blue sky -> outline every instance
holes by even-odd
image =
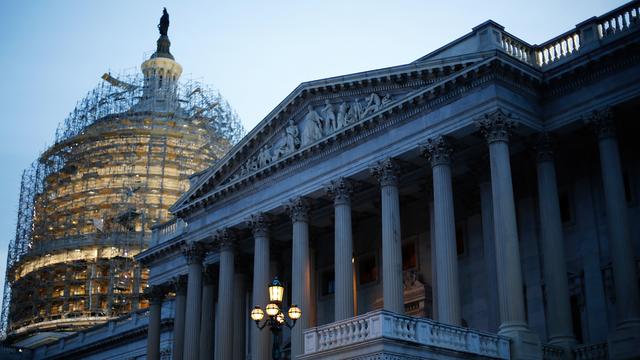
[[[217,87],[239,114],[247,131],[252,128],[301,82],[327,77],[407,63],[469,32],[472,27],[491,19],[505,26],[505,30],[532,44],[543,42],[573,28],[577,23],[615,8],[626,1],[602,0],[477,1],[463,0],[434,1],[422,0],[368,1],[302,0],[280,1],[158,1],[144,0],[80,1],[33,1],[3,0],[0,4],[0,103],[3,127],[0,133],[0,287],[3,283],[8,242],[14,238],[20,174],[53,139],[56,127],[74,107],[75,103],[97,84],[104,72],[138,69],[144,55],[153,52],[158,34],[156,26],[163,6],[167,7],[171,17],[170,35],[173,56],[183,65],[185,75]]]

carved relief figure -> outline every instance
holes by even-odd
[[[376,93],[372,93],[367,99],[365,99],[366,102],[365,109],[362,114],[362,117],[364,117],[379,110],[382,102],[380,98]]]
[[[325,105],[322,110],[322,114],[325,122],[324,125],[324,133],[327,135],[333,133],[337,128],[336,121],[336,117],[333,105],[328,101],[330,100],[325,100]]]
[[[338,130],[342,128],[347,126],[347,104],[343,101],[340,105],[339,107],[337,116],[336,121],[336,130]]]
[[[323,137],[323,120],[316,110],[314,110],[310,104],[308,107],[308,113],[305,118],[306,123],[302,138],[302,142],[304,145],[315,142]]]
[[[258,166],[260,168],[264,167],[270,164],[272,159],[271,151],[271,147],[267,145],[265,145],[260,151],[257,158]]]
[[[292,152],[299,148],[300,144],[300,139],[298,127],[293,120],[294,119],[290,119],[287,127],[285,130],[285,145],[287,150],[287,154]]]
[[[390,94],[386,94],[383,98],[382,100],[381,107],[385,107],[390,103],[392,102],[392,99]]]
[[[358,99],[355,99],[353,103],[349,108],[349,110],[347,114],[347,125],[349,125],[359,121],[362,111],[362,107]]]

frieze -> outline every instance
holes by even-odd
[[[374,92],[362,99],[357,97],[351,101],[344,100],[334,101],[326,99],[322,106],[307,105],[306,114],[298,124],[292,117],[287,121],[287,125],[280,133],[275,136],[276,140],[261,147],[256,153],[243,163],[240,168],[222,184],[230,183],[261,170],[301,149],[309,146],[340,131],[345,128],[375,114],[393,102],[392,95],[388,93],[382,97]]]

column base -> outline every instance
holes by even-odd
[[[640,347],[637,345],[640,344],[640,319],[634,319],[632,320],[623,322],[617,325],[613,333],[608,337],[608,345],[609,359],[636,359],[640,358]]]
[[[542,346],[538,335],[531,331],[528,327],[526,323],[522,322],[501,323],[498,334],[502,336],[508,337],[512,340],[510,346],[512,359],[527,360],[542,360]]]

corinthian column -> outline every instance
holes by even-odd
[[[235,273],[233,283],[233,289],[234,293],[233,297],[234,301],[233,310],[234,325],[233,344],[233,360],[246,360],[245,347],[245,335],[246,325],[248,318],[248,312],[246,306],[246,276],[242,273]]]
[[[372,175],[378,179],[381,187],[382,221],[382,247],[383,257],[382,261],[383,269],[383,293],[384,309],[400,314],[404,314],[403,286],[401,230],[399,198],[397,174],[398,171],[397,166],[392,159],[388,158],[380,161],[370,169]]]
[[[547,300],[547,326],[549,334],[549,343],[564,347],[569,351],[577,343],[573,334],[567,272],[565,263],[563,234],[552,145],[550,136],[545,133],[540,136],[537,146],[537,170],[540,220],[543,257],[543,269]]]
[[[461,319],[456,238],[451,172],[451,157],[452,149],[447,138],[441,136],[430,140],[422,147],[423,153],[431,163],[433,176],[434,212],[434,225],[436,257],[436,272],[438,288],[436,295],[438,299],[438,321],[453,325],[460,325]]]
[[[334,321],[337,321],[353,317],[354,313],[353,269],[352,258],[353,253],[352,236],[351,210],[350,195],[352,191],[352,187],[348,180],[344,178],[340,178],[331,182],[326,191],[334,200],[335,217],[334,256],[335,280],[335,304]]]
[[[586,120],[597,132],[599,145],[602,179],[606,210],[606,215],[609,238],[609,243],[612,262],[616,303],[616,332],[609,338],[610,352],[610,358],[631,358],[640,357],[640,349],[637,345],[640,341],[640,297],[638,285],[637,269],[629,227],[627,207],[624,190],[623,176],[613,116],[609,109],[595,112]]]
[[[161,310],[164,297],[164,292],[162,288],[158,286],[151,286],[148,295],[150,301],[149,314],[148,336],[147,341],[147,358],[150,360],[159,360],[160,356]]]
[[[291,332],[291,358],[293,359],[304,353],[304,341],[303,332],[309,325],[309,316],[304,314],[310,309],[310,276],[309,243],[309,208],[307,202],[304,198],[300,197],[292,200],[287,206],[293,225],[292,264],[292,304],[297,304],[300,308],[303,314]]]
[[[248,223],[252,230],[254,238],[254,254],[252,302],[252,306],[258,306],[263,307],[269,303],[268,286],[270,279],[270,274],[269,225],[270,223],[267,214],[260,213],[253,216]],[[256,326],[251,326],[251,355],[253,360],[266,360],[270,359],[270,332],[266,331],[260,331]]]
[[[204,271],[203,276],[202,301],[201,327],[200,332],[200,360],[213,360],[214,336],[215,303],[216,285],[215,280],[215,276],[210,268]]]
[[[512,338],[512,357],[519,359],[537,359],[542,357],[540,342],[536,334],[531,332],[526,321],[523,294],[523,285],[519,249],[519,244],[510,163],[509,138],[515,123],[509,116],[500,109],[492,113],[486,115],[476,123],[489,144],[494,224],[494,234],[496,245],[497,277],[501,322],[499,334]]]
[[[231,229],[223,229],[216,234],[216,242],[218,243],[220,251],[218,287],[218,312],[216,318],[217,339],[215,351],[215,359],[233,359],[233,337],[234,333],[233,312],[233,306],[234,302],[233,293],[234,265],[234,247],[235,237]]]
[[[183,359],[184,344],[185,322],[186,299],[187,287],[187,279],[183,276],[179,276],[174,278],[172,283],[175,294],[175,310],[174,325],[173,329],[174,333],[174,340],[172,352],[173,356],[173,359],[179,360]]]
[[[182,250],[188,265],[188,279],[186,307],[185,335],[183,359],[188,360],[195,360],[199,359],[199,345],[201,312],[202,270],[202,260],[205,254],[202,244],[198,242],[192,242],[184,246]]]

